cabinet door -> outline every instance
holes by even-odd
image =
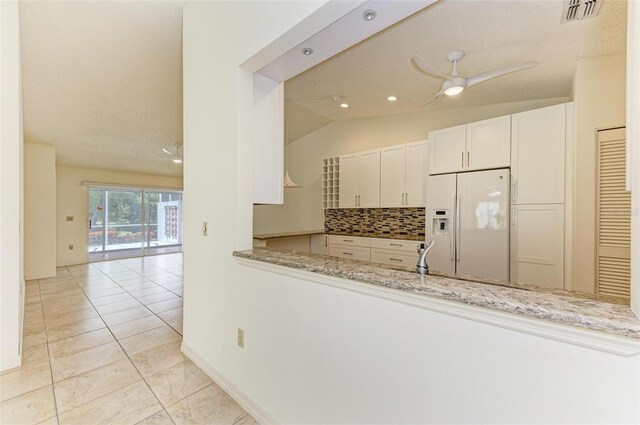
[[[511,158],[510,156],[511,138],[511,116],[505,116],[473,123],[467,125],[466,134],[466,156],[465,160],[466,170],[477,170],[509,167]]]
[[[406,144],[406,161],[405,206],[414,207],[425,207],[426,199],[426,183],[428,172],[428,162],[427,153],[428,146],[427,141],[421,141],[417,142]]]
[[[564,203],[565,128],[565,104],[562,104],[512,115],[512,139],[511,160],[512,182],[512,203],[517,204],[531,204]]]
[[[511,205],[511,231],[510,280],[514,282],[561,289],[564,285],[564,206],[560,204],[545,204],[541,205]]]
[[[380,207],[401,207],[405,205],[405,188],[406,148],[404,144],[381,149],[380,160],[380,174],[381,178],[380,185]]]
[[[380,206],[380,149],[369,151],[358,153],[358,207],[371,208]]]
[[[340,156],[340,175],[339,194],[340,192],[339,205],[340,208],[356,208],[356,199],[358,192],[358,154]]]
[[[332,256],[343,258],[355,259],[359,260],[370,261],[371,257],[371,252],[370,248],[366,248],[354,247],[339,245],[329,244],[329,255]]]
[[[329,255],[328,244],[328,235],[320,234],[318,235],[311,235],[310,240],[310,251],[312,254]]]
[[[436,174],[449,173],[463,171],[465,168],[465,161],[466,125],[462,125],[455,127],[434,131],[429,133],[429,172],[431,175]]]

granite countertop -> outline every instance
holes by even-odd
[[[326,230],[322,229],[317,230],[295,231],[283,232],[256,234],[253,235],[253,239],[263,240],[268,239],[282,238],[287,237],[304,236],[320,234],[324,234]]]
[[[252,250],[234,252],[234,256],[346,279],[362,282],[436,298],[468,304],[572,326],[590,329],[640,340],[640,319],[631,311],[630,307],[614,299],[561,290],[554,290],[527,285],[496,281],[452,277],[437,273],[423,276],[408,268],[378,264],[363,261],[265,248],[257,248]]]

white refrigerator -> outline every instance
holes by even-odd
[[[435,245],[427,256],[427,262],[431,270],[455,274],[509,281],[509,275],[510,169],[500,169],[463,173],[427,176],[426,227],[426,241],[435,240]]]

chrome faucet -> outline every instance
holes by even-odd
[[[429,268],[426,259],[428,253],[435,244],[435,240],[432,240],[429,244],[425,246],[425,243],[420,243],[417,247],[417,251],[419,255],[418,261],[416,267],[417,272],[424,275],[429,274]]]

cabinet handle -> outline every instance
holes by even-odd
[[[516,226],[516,209],[514,208],[512,208],[512,226]]]
[[[342,252],[343,255],[353,255],[353,253],[346,252]]]
[[[512,184],[512,202],[515,202],[516,200],[516,184],[514,181]]]
[[[405,205],[405,193],[402,193],[402,198],[401,205]]]
[[[390,256],[389,260],[394,261],[402,262],[402,259],[391,258]]]
[[[471,152],[467,151],[467,167],[471,166],[470,165],[470,153]]]
[[[353,240],[345,239],[341,240],[344,242],[355,242]]]
[[[461,168],[464,168],[464,152],[461,152]]]
[[[401,247],[404,245],[397,243],[391,243],[388,245],[393,246],[397,246]]]
[[[325,236],[325,247],[328,247],[328,238],[329,237]]]
[[[406,193],[405,200],[405,205],[408,205],[408,193]]]
[[[359,194],[358,196],[358,206],[362,205],[361,204],[361,199],[360,201],[361,196]]]

